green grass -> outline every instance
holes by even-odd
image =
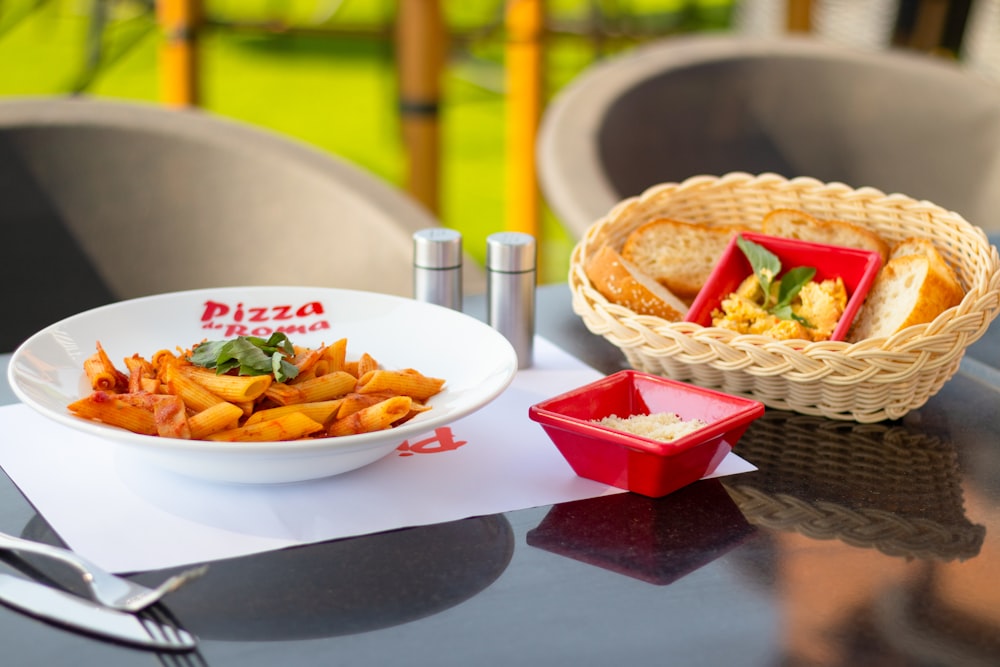
[[[398,118],[394,59],[392,42],[365,36],[305,34],[236,30],[216,23],[280,20],[292,26],[331,29],[360,27],[390,35],[395,3],[388,0],[294,0],[206,0],[206,14],[213,23],[202,38],[203,105],[206,110],[274,130],[344,158],[395,185],[404,183],[405,161]],[[482,262],[486,235],[504,228],[504,126],[502,1],[498,0],[443,0],[447,25],[458,32],[477,31],[475,40],[454,40],[444,81],[442,106],[441,223],[464,232],[466,249]],[[0,9],[0,96],[57,95],[77,90],[96,97],[157,101],[157,58],[158,30],[151,12],[137,0],[113,1],[110,21],[103,38],[103,59],[94,77],[86,79],[88,17],[93,0],[7,0]],[[726,27],[731,0],[633,0],[612,3],[627,10],[615,26],[636,24],[661,33]],[[549,40],[546,55],[546,95],[551,95],[597,59],[636,42],[631,38],[608,38],[600,50],[586,37],[567,35]],[[564,281],[573,240],[544,206],[540,244],[543,282]],[[559,23],[585,20],[588,4],[585,0],[549,0],[548,9]]]

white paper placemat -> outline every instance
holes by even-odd
[[[0,408],[0,466],[70,547],[110,571],[123,573],[171,567],[267,551],[302,544],[614,494],[623,491],[576,476],[539,425],[527,417],[528,406],[601,377],[598,373],[542,338],[536,340],[534,368],[520,371],[508,390],[484,409],[456,422],[446,430],[401,443],[401,449],[364,468],[326,479],[283,485],[239,485],[202,482],[134,463],[109,442],[56,424],[21,404]],[[732,453],[712,476],[717,477],[756,469]]]

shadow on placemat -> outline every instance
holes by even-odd
[[[986,528],[970,522],[965,513],[957,453],[949,443],[898,424],[859,424],[770,410],[747,430],[736,452],[760,469],[722,482],[750,523],[782,531],[794,531],[815,539],[838,539],[850,545],[876,549],[888,555],[945,561],[970,559],[980,552]]]

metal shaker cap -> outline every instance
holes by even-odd
[[[441,227],[423,229],[413,234],[413,262],[416,267],[438,269],[456,268],[462,265],[462,236],[458,231]]]
[[[487,251],[486,268],[491,271],[508,272],[522,272],[534,270],[536,265],[536,245],[534,237],[529,234],[517,232],[500,232],[489,235],[487,239]]]

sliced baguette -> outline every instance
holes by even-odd
[[[686,303],[690,303],[704,284],[732,236],[746,229],[736,226],[712,226],[669,219],[659,219],[643,224],[628,235],[620,255]]]
[[[906,255],[923,255],[931,259],[932,266],[944,282],[950,285],[952,291],[964,297],[964,290],[955,272],[929,239],[917,237],[910,237],[894,244],[889,255],[889,260]]]
[[[610,246],[603,246],[585,265],[585,273],[597,291],[611,302],[625,307],[639,314],[652,315],[671,321],[682,321],[687,312],[687,306],[668,290],[623,258]]]
[[[791,209],[777,209],[770,212],[763,218],[761,232],[769,235],[866,250],[876,251],[880,253],[883,263],[887,261],[890,249],[888,244],[877,234],[859,225],[839,220],[820,220],[805,212]]]
[[[962,293],[935,268],[933,259],[923,254],[906,254],[891,259],[881,269],[852,327],[848,340],[854,342],[870,338],[888,337],[909,326],[930,322],[947,309],[956,305],[961,301]]]

